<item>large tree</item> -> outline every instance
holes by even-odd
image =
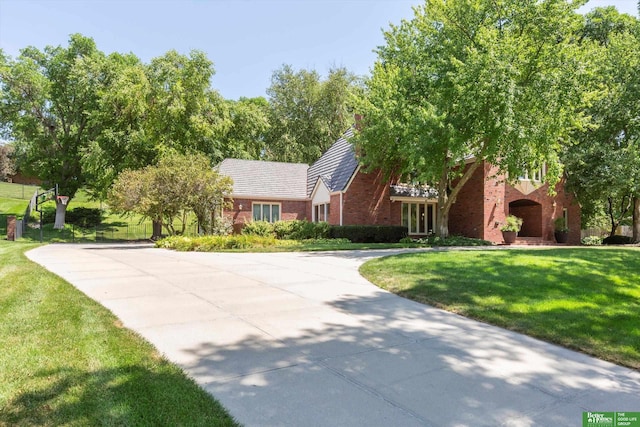
[[[584,112],[592,118],[592,125],[574,134],[577,143],[567,148],[564,158],[567,168],[568,183],[575,192],[583,207],[585,219],[589,220],[604,214],[609,220],[611,235],[615,234],[618,225],[627,218],[633,216],[634,242],[640,242],[640,160],[640,22],[632,16],[619,13],[614,7],[596,8],[585,16],[581,41],[583,45],[595,45],[598,49],[592,49],[589,58],[593,74],[589,83],[597,91]]]
[[[103,197],[117,175],[125,169],[136,169],[155,164],[164,153],[172,150],[181,153],[198,151],[205,154],[214,162],[220,161],[232,151],[226,144],[225,135],[231,124],[227,105],[218,93],[212,89],[210,80],[214,73],[213,64],[202,52],[193,51],[187,56],[170,50],[165,55],[153,59],[149,65],[142,64],[134,55],[111,54],[106,72],[115,76],[109,89],[100,93],[99,106],[92,115],[93,120],[104,124],[106,128],[86,152],[84,165],[91,175],[89,188],[96,197]]]
[[[579,3],[560,0],[531,1],[509,0],[430,0],[415,8],[413,18],[384,32],[386,44],[377,49],[378,56],[370,78],[366,80],[364,94],[358,108],[363,118],[356,140],[363,163],[369,168],[382,168],[387,174],[434,186],[438,191],[437,234],[442,237],[448,236],[448,215],[457,195],[476,169],[485,161],[495,165],[511,178],[521,176],[525,171],[539,168],[544,162],[547,166],[546,179],[552,190],[562,174],[557,152],[577,119],[573,112],[579,101],[578,85],[582,69],[572,41],[579,20],[574,12]]]
[[[353,122],[353,116],[349,107],[350,96],[357,79],[343,67],[330,70],[326,79],[322,80],[317,71],[301,70],[296,72],[290,66],[286,65],[273,73],[271,85],[267,90],[270,106],[269,124],[270,128],[266,138],[265,154],[268,160],[311,163],[318,159],[348,128]]]
[[[229,114],[229,119],[231,123],[224,136],[224,145],[226,148],[226,155],[231,158],[248,159],[260,159],[265,157],[266,153],[265,138],[270,128],[269,119],[269,103],[264,97],[250,98],[241,97],[238,101],[230,100],[226,101]]]
[[[102,130],[102,123],[90,121],[91,112],[97,110],[99,101],[98,92],[106,84],[102,71],[104,56],[97,48],[92,39],[76,34],[70,37],[68,47],[47,47],[42,51],[32,47],[24,48],[14,61],[0,53],[0,127],[8,129],[15,142],[21,165],[24,171],[43,180],[44,185],[51,187],[58,183],[60,193],[72,198],[85,183],[85,175],[82,168],[82,152]],[[57,202],[55,227],[60,228],[64,225],[65,204]]]
[[[13,145],[4,143],[0,141],[0,180],[4,181],[10,176],[16,174],[16,169],[15,160],[13,157],[14,149]]]

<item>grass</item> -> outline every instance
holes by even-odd
[[[532,336],[633,368],[640,369],[640,248],[609,248],[591,247],[581,248],[488,251],[452,251],[408,254],[369,261],[362,266],[360,272],[368,279],[382,288],[411,299]]]
[[[117,318],[107,310],[78,291],[68,283],[28,260],[23,253],[37,244],[0,241],[0,369],[0,425],[162,425],[229,426],[236,425],[225,409],[174,365],[159,355],[153,347],[130,330],[122,328]]]
[[[35,191],[40,189],[40,187],[31,185],[24,185],[4,182],[0,182],[0,198],[11,198],[25,200],[30,200],[33,195]]]
[[[6,238],[7,216],[14,215],[19,218],[22,217],[28,205],[28,200],[15,199],[11,198],[0,197],[0,238]]]

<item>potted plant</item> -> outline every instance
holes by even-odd
[[[568,240],[568,236],[569,230],[567,226],[566,219],[563,217],[559,217],[554,220],[554,233],[555,239],[557,243],[566,243]]]
[[[513,215],[508,215],[505,219],[504,223],[500,229],[502,231],[503,237],[505,244],[511,244],[515,242],[517,235],[521,228],[523,221],[522,219]]]

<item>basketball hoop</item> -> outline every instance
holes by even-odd
[[[63,205],[67,205],[69,198],[69,196],[64,196],[61,195],[57,196],[57,201]]]

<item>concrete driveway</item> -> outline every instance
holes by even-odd
[[[395,252],[278,253],[272,254],[182,253],[136,245],[54,245],[42,246],[27,253],[28,257],[62,277],[112,311],[128,327],[138,332],[224,404],[238,421],[248,426],[580,426],[583,411],[640,411],[640,373],[508,331],[400,298],[370,284],[358,274],[358,268],[366,259]]]

